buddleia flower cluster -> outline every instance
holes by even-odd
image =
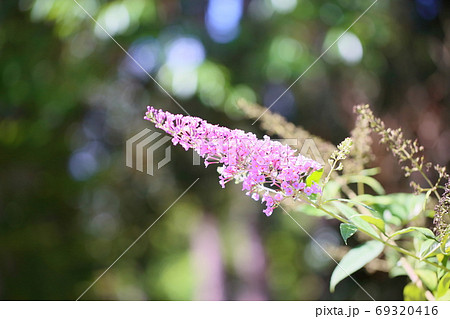
[[[222,165],[218,168],[219,175],[219,183],[224,188],[227,183],[232,180],[242,183],[242,190],[256,201],[260,200],[267,206],[263,211],[268,217],[273,211],[284,198],[292,198],[296,199],[302,196],[309,196],[323,192],[316,182],[308,183],[306,178],[314,172],[322,168],[320,164],[313,160],[298,154],[288,146],[272,140],[267,135],[262,139],[258,139],[255,134],[211,124],[201,118],[170,113],[148,106],[144,119],[154,123],[156,127],[173,136],[172,141],[174,145],[181,145],[185,150],[192,149],[205,159],[205,166],[212,164]]]

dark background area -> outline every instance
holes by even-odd
[[[201,116],[211,122],[264,134],[236,108],[235,101],[240,97],[268,106],[374,2],[363,0],[233,0],[187,1],[125,0],[121,1],[83,0],[78,1],[146,71],[141,70],[72,0],[1,0],[0,5],[0,300],[74,300],[199,176],[200,180],[92,287],[82,299],[115,300],[267,299],[272,300],[365,300],[369,298],[350,280],[344,280],[331,295],[327,287],[334,264],[289,217],[277,210],[269,219],[261,213],[263,206],[244,196],[239,185],[219,186],[215,167],[192,166],[192,153],[172,147],[172,161],[151,176],[125,166],[125,142],[135,134],[152,125],[142,119],[148,104],[176,113],[183,112],[144,72],[151,74],[191,115]],[[403,127],[408,137],[418,138],[429,161],[448,166],[450,159],[450,9],[449,2],[436,0],[396,1],[380,0],[270,109],[336,145],[353,129],[352,105],[368,102],[390,127]],[[360,270],[354,276],[376,300],[401,299],[406,277],[389,278],[385,273]],[[382,167],[378,179],[389,192],[411,191],[394,158],[375,142],[375,166]],[[317,241],[328,247],[342,246],[337,223],[301,215],[299,221]]]

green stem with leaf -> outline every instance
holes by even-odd
[[[332,212],[331,212],[320,205],[315,203],[302,195],[302,199],[314,207],[324,212],[330,216],[342,222],[343,223],[347,223],[351,224],[357,228],[357,229],[371,238],[378,241],[404,255],[409,256],[419,261],[424,262],[433,266],[450,272],[450,269],[426,259],[422,259],[417,256],[409,251],[405,249],[400,247],[391,239],[394,243],[389,242],[389,239],[385,240],[375,236],[372,234],[361,228],[356,225],[351,221]]]

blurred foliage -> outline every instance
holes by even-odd
[[[269,106],[373,2],[344,0],[271,0],[231,1],[228,9],[220,6],[220,1],[78,0],[79,4],[103,26],[103,30],[72,0],[2,0],[0,7],[0,299],[75,299],[199,176],[199,182],[183,197],[93,286],[83,299],[164,300],[189,299],[352,299],[368,298],[351,280],[344,280],[332,295],[328,291],[329,276],[335,265],[287,216],[276,214],[269,218],[262,216],[259,205],[248,200],[237,187],[222,190],[217,182],[215,170],[191,166],[192,154],[173,149],[171,163],[150,176],[125,166],[125,141],[147,126],[142,119],[146,104],[151,104],[175,112],[183,112],[145,73],[149,73],[190,113],[220,124],[259,132],[234,104],[241,97]],[[378,1],[271,109],[316,135],[337,144],[353,127],[352,105],[367,102],[376,106],[390,126],[402,126],[406,132],[418,136],[430,161],[447,165],[450,159],[449,95],[450,45],[450,20],[448,3],[444,1]],[[376,299],[402,299],[405,277],[390,279],[382,271],[369,278],[364,269],[353,275]],[[333,247],[341,244],[336,223],[302,216],[302,224],[319,243]],[[388,191],[402,191],[408,186],[394,170],[395,160],[376,149],[376,166],[382,167],[379,179]],[[144,68],[144,72],[104,33],[106,29]]]

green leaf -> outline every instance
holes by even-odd
[[[386,249],[384,253],[384,259],[386,260],[388,267],[389,277],[393,278],[399,276],[407,276],[407,274],[405,270],[401,265],[399,262],[401,255],[396,251],[392,249]]]
[[[381,170],[379,167],[377,167],[373,168],[365,169],[361,171],[361,175],[368,176],[373,176],[379,174]]]
[[[329,217],[329,215],[323,211],[314,207],[310,205],[302,205],[298,207],[295,210],[301,213],[303,213],[307,215],[319,217],[325,216]]]
[[[311,186],[314,182],[318,184],[322,176],[324,171],[322,167],[320,170],[317,170],[311,173],[306,179],[306,184],[307,186]]]
[[[407,276],[407,274],[403,267],[399,266],[393,266],[393,267],[389,269],[389,277],[392,278],[400,276]]]
[[[391,224],[398,226],[402,226],[408,223],[422,212],[422,208],[424,207],[425,195],[422,194],[418,195],[403,193],[397,193],[383,196],[358,196],[357,199],[373,207],[380,215],[385,222]]]
[[[439,282],[437,289],[436,296],[435,296],[437,300],[450,300],[450,273],[447,273],[447,274],[443,276]]]
[[[448,231],[442,238],[441,240],[440,249],[442,253],[442,254],[446,255],[450,255],[450,231]]]
[[[447,265],[448,257],[450,256],[446,255],[445,255],[441,253],[439,254],[437,254],[436,257],[439,263],[441,263],[445,268]]]
[[[371,187],[376,193],[380,195],[384,195],[385,191],[381,184],[375,179],[368,176],[359,175],[355,176],[351,176],[347,178],[347,182],[350,184],[351,183],[362,183],[367,185]]]
[[[405,286],[403,291],[404,297],[404,301],[426,301],[425,290],[421,289],[414,284],[410,283]]]
[[[415,231],[419,232],[427,238],[435,240],[435,236],[433,232],[430,229],[422,227],[409,227],[397,231],[390,235],[389,238],[393,238],[400,235]]]
[[[385,222],[381,219],[373,216],[358,214],[360,215],[355,215],[351,217],[353,218],[358,217],[367,222],[377,227],[380,231],[384,233],[385,231]]]
[[[371,224],[357,216],[353,218],[352,217],[356,215],[360,215],[355,210],[347,205],[343,204],[339,202],[333,202],[333,204],[346,218],[351,219],[354,225],[372,235],[375,237],[379,237],[378,233],[372,228]]]
[[[389,195],[383,196],[374,195],[366,194],[362,194],[357,196],[352,199],[353,201],[362,202],[368,205],[378,204],[379,205],[388,205],[392,203],[392,201],[389,197]]]
[[[338,183],[332,180],[330,180],[325,186],[324,184],[322,191],[323,191],[323,195],[322,197],[323,199],[332,198],[338,197],[340,193],[341,185]]]
[[[429,269],[416,269],[415,271],[424,284],[428,287],[429,290],[433,291],[437,288],[438,280],[436,272]]]
[[[449,290],[445,293],[443,293],[445,294],[439,297],[435,299],[438,301],[450,301],[450,290]]]
[[[438,249],[440,247],[439,243],[432,239],[426,239],[422,244],[420,248],[419,256],[418,257],[422,260],[433,256],[439,253]]]
[[[384,247],[383,243],[376,241],[369,241],[357,247],[350,250],[342,259],[334,270],[331,277],[330,282],[330,291],[334,292],[336,285],[341,281],[363,267],[369,262],[378,256],[382,252]]]
[[[354,235],[356,233],[357,229],[357,227],[351,224],[345,223],[341,223],[340,226],[340,232],[343,239],[346,245],[347,245],[347,239]]]

